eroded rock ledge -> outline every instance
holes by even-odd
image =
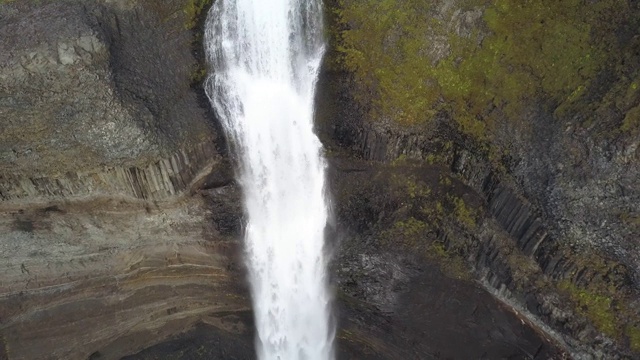
[[[381,178],[362,190],[351,188],[338,195],[338,207],[347,213],[361,214],[365,219],[345,218],[342,226],[350,231],[372,237],[371,243],[383,241],[397,242],[414,252],[441,253],[449,260],[459,258],[468,264],[485,287],[553,337],[576,358],[633,358],[638,345],[634,332],[640,318],[636,308],[639,300],[637,277],[639,253],[628,240],[609,243],[616,251],[603,251],[606,243],[597,238],[599,224],[584,225],[591,235],[577,243],[568,239],[566,230],[583,219],[577,210],[569,213],[556,210],[584,206],[592,211],[607,204],[612,198],[602,196],[597,184],[610,181],[620,174],[628,177],[637,170],[637,162],[627,169],[614,159],[606,163],[612,172],[596,173],[584,181],[586,187],[594,189],[595,200],[589,199],[564,204],[559,198],[549,199],[548,194],[558,193],[553,181],[567,181],[569,174],[552,175],[548,183],[539,183],[548,173],[542,174],[545,161],[519,154],[522,158],[510,168],[498,169],[474,143],[451,127],[446,117],[434,119],[437,128],[403,128],[365,117],[366,112],[352,99],[356,96],[347,73],[327,73],[321,85],[328,95],[320,96],[320,133],[331,155],[347,163],[361,158],[368,164],[358,166],[337,183],[358,182],[356,173],[364,171],[368,179]],[[608,223],[609,237],[621,238],[629,229],[618,221]],[[626,196],[618,205],[635,207]],[[453,219],[441,221],[442,207]],[[328,99],[338,99],[338,103],[331,104]],[[600,214],[608,219],[610,214]]]
[[[176,333],[189,329],[194,323],[203,321],[215,323],[217,317],[237,311],[246,311],[249,305],[239,271],[239,242],[221,234],[215,224],[216,213],[204,198],[198,196],[155,207],[151,204],[114,201],[77,203],[57,206],[53,208],[3,212],[0,217],[0,228],[3,234],[0,250],[0,269],[3,275],[0,281],[0,357],[11,359],[85,359],[90,358],[115,359],[138,351]],[[216,190],[228,194],[231,188]]]
[[[31,177],[4,175],[0,175],[0,207],[35,202],[43,203],[60,200],[71,201],[101,196],[139,199],[154,201],[164,200],[184,194],[197,181],[213,170],[221,160],[212,142],[204,142],[176,153],[170,157],[152,163],[144,167],[127,167],[117,166],[94,172],[70,172],[61,176],[39,177]]]
[[[213,118],[194,77],[200,66],[194,54],[194,33],[185,25],[193,20],[186,10],[190,1],[45,1],[0,2],[0,198],[0,359],[119,359],[203,322],[222,328],[220,318],[249,308],[242,279],[237,234],[241,216],[239,193],[218,150],[221,146]]]

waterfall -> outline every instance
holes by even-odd
[[[321,143],[313,131],[313,104],[316,81],[324,48],[321,0],[217,0],[208,14],[205,35],[205,47],[208,61],[213,71],[206,83],[207,94],[225,129],[232,153],[238,161],[237,177],[244,190],[244,203],[247,216],[245,247],[257,331],[256,346],[258,358],[287,360],[304,359],[333,359],[333,341],[334,329],[330,321],[331,296],[327,282],[327,260],[323,247],[328,212],[325,197],[325,164]]]

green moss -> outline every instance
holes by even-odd
[[[576,265],[575,269],[570,278],[558,282],[558,288],[565,293],[575,302],[578,312],[590,320],[593,325],[603,333],[617,340],[627,339],[633,351],[640,352],[640,319],[632,298],[625,289],[628,277],[625,273],[627,270],[619,263],[602,257],[593,253],[576,253],[572,250],[568,250],[572,253],[572,258]],[[580,280],[587,285],[574,285],[575,280]],[[574,278],[580,275],[580,279]]]
[[[639,132],[640,128],[640,104],[627,112],[623,121],[621,128],[622,132],[628,132],[635,133]]]
[[[192,70],[190,74],[190,80],[191,84],[197,84],[201,82],[206,78],[207,72],[204,66],[199,65]]]
[[[446,214],[443,206],[441,202],[438,201],[434,203],[436,204],[430,203],[420,208],[420,213],[430,222],[436,225],[440,225]]]
[[[433,255],[440,257],[448,257],[447,252],[444,246],[444,244],[440,243],[434,242],[431,247],[430,250]]]
[[[431,68],[420,54],[425,43],[422,37],[429,23],[427,13],[429,5],[417,0],[400,1],[394,0],[365,0],[363,1],[341,1],[337,12],[338,22],[348,30],[341,32],[338,38],[339,62],[344,68],[355,73],[360,84],[365,88],[376,93],[372,100],[367,97],[358,99],[364,102],[373,101],[372,114],[378,118],[390,118],[402,124],[414,124],[427,122],[435,113],[432,108],[440,96],[437,82],[432,82]]]
[[[619,330],[618,325],[612,305],[612,300],[609,296],[598,294],[590,290],[576,286],[568,281],[563,281],[557,286],[562,290],[568,293],[572,300],[576,302],[578,306],[578,311],[589,319],[598,330],[611,337],[615,337],[619,335]]]
[[[437,112],[448,112],[461,131],[480,141],[491,140],[494,124],[489,112],[497,107],[511,119],[519,118],[529,101],[541,96],[551,103],[570,103],[581,97],[599,70],[607,66],[615,39],[615,24],[630,11],[626,0],[604,0],[595,2],[530,0],[524,1],[496,0],[487,5],[485,0],[468,0],[460,2],[463,8],[486,7],[483,17],[486,33],[455,34],[454,10],[434,17],[436,4],[417,0],[341,0],[335,12],[340,29],[337,41],[338,62],[345,69],[354,73],[363,91],[358,91],[359,100],[371,104],[371,117],[382,119],[391,119],[400,124],[411,125],[428,123]],[[436,61],[430,53],[435,38],[437,43],[445,39],[449,46],[449,55]]]
[[[443,186],[447,187],[451,186],[452,182],[450,177],[449,176],[445,174],[441,174],[439,177],[439,184]]]
[[[407,156],[404,154],[400,154],[392,163],[392,165],[402,165],[406,163],[407,161]]]
[[[195,28],[199,21],[199,17],[203,10],[209,6],[212,2],[212,0],[188,0],[183,10],[187,18],[185,25],[185,29],[191,29]]]
[[[632,227],[640,228],[640,214],[633,214],[626,212],[619,214],[619,216],[620,220],[625,224]]]
[[[417,237],[425,231],[429,226],[424,222],[412,217],[408,219],[403,221],[398,221],[394,224],[393,229],[395,233],[399,234],[408,239],[412,239]]]
[[[431,192],[430,188],[422,182],[415,179],[415,177],[409,177],[406,182],[407,192],[410,198],[414,199],[417,197],[428,197]]]
[[[434,164],[436,162],[437,156],[437,155],[431,153],[429,154],[428,154],[426,158],[426,162],[429,164]]]
[[[637,102],[640,98],[640,79],[639,79],[635,81],[634,81],[629,84],[625,93],[623,97],[624,101],[623,107],[624,106],[628,106],[632,105]],[[625,110],[627,109],[622,109]]]
[[[454,215],[457,220],[461,223],[468,228],[475,228],[477,224],[476,219],[476,214],[474,210],[466,205],[463,199],[455,197],[452,200],[454,207]]]
[[[634,326],[630,325],[625,328],[625,333],[629,339],[631,349],[635,352],[640,352],[640,326]]]
[[[445,245],[439,242],[433,242],[427,250],[427,256],[438,261],[442,272],[448,276],[460,280],[471,280],[472,277],[470,272],[463,259],[459,256],[451,253],[445,246]]]
[[[404,197],[405,194],[412,200],[428,198],[432,192],[431,188],[423,180],[419,179],[414,175],[398,175],[394,174],[391,179],[392,188],[400,194],[397,195]],[[404,165],[408,162],[404,156],[400,156],[394,163],[394,165]]]

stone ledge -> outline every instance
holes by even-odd
[[[109,196],[148,200],[154,201],[167,199],[174,196],[183,194],[187,190],[200,178],[212,170],[213,166],[221,160],[213,143],[204,142],[187,149],[182,150],[169,157],[150,164],[145,167],[109,167],[100,171],[84,172],[72,172],[59,176],[37,177],[25,177],[17,175],[0,174],[0,206],[28,202],[48,202],[62,199],[67,200],[79,200],[87,197],[104,196]]]

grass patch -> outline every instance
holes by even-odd
[[[640,132],[640,104],[627,112],[624,118],[621,128],[622,132],[630,132],[634,134]]]
[[[453,197],[452,200],[454,207],[453,213],[456,219],[468,229],[472,229],[476,227],[477,223],[476,217],[477,217],[476,211],[472,208],[468,207],[465,203],[463,199],[457,197]]]

